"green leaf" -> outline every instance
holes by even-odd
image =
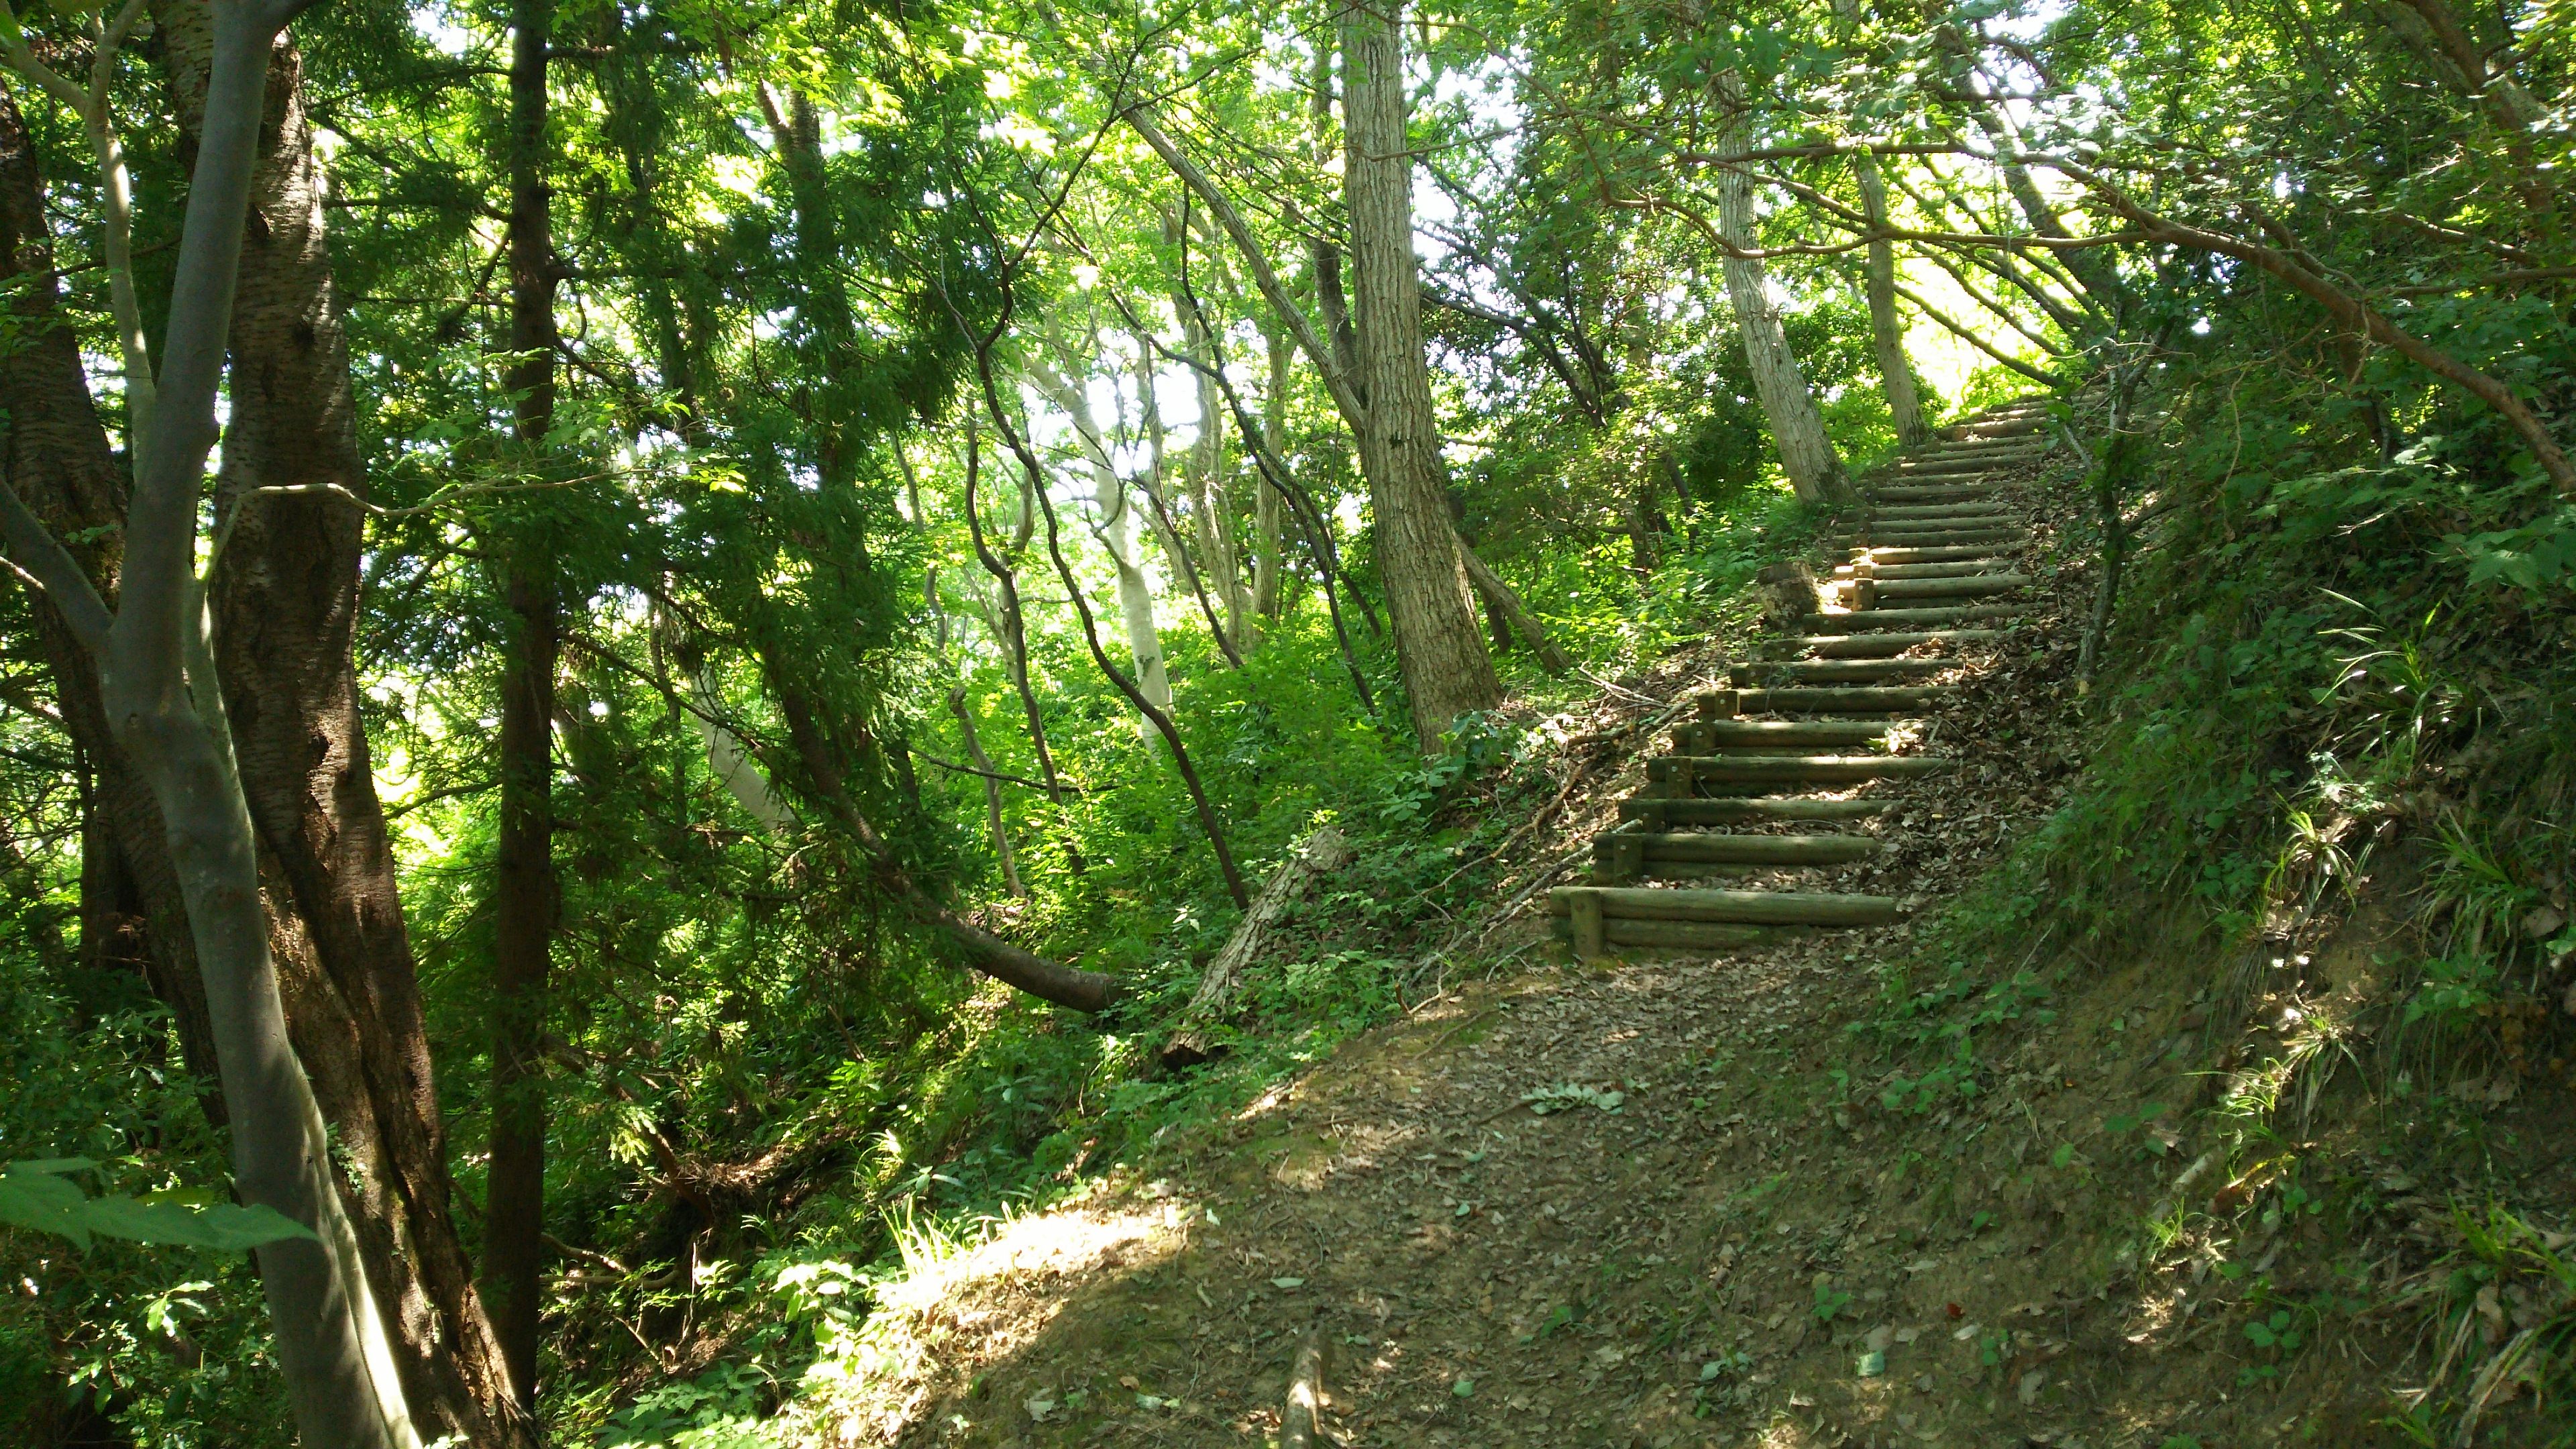
[[[103,1197],[87,1203],[87,1224],[94,1233],[149,1243],[187,1246],[222,1252],[236,1252],[291,1239],[317,1240],[315,1233],[265,1205],[222,1204],[201,1206],[169,1201],[147,1201],[117,1197]]]
[[[184,1191],[158,1194],[144,1200],[111,1195],[92,1199],[62,1175],[96,1166],[86,1159],[54,1159],[10,1164],[0,1171],[0,1223],[64,1237],[85,1251],[93,1235],[227,1252],[243,1251],[273,1242],[316,1235],[269,1207],[187,1201],[198,1194]]]

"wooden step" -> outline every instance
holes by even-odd
[[[1948,686],[1896,686],[1802,687],[1769,688],[1741,691],[1742,709],[1749,714],[1867,714],[1910,713],[1929,708],[1947,698],[1952,692]]]
[[[1944,529],[1940,530],[1888,529],[1871,530],[1865,538],[1845,546],[1866,546],[1873,549],[1886,548],[1983,546],[2016,546],[2028,543],[2033,536],[2027,529]]]
[[[1940,757],[1872,755],[1816,755],[1769,757],[1755,755],[1671,756],[1649,758],[1646,773],[1649,782],[1667,785],[1670,798],[1689,799],[1702,786],[1853,785],[1880,779],[1917,778],[1955,770],[1958,761]]]
[[[2026,611],[2021,605],[1969,605],[1943,608],[1887,609],[1857,612],[1843,612],[1815,615],[1802,622],[1801,627],[1812,632],[1853,632],[1936,627],[1975,620],[2013,619]],[[1749,703],[1743,707],[1749,712],[1756,712]]]
[[[1999,453],[2033,453],[2050,451],[2054,445],[2053,438],[2037,433],[1940,440],[1905,456],[1917,458],[1935,458],[1947,456],[1985,455]]]
[[[1674,754],[1701,756],[1744,751],[1791,751],[1814,754],[1821,747],[1875,744],[1884,739],[1893,726],[1891,722],[1836,721],[1763,721],[1720,719],[1676,726],[1673,731]]]
[[[2051,422],[2043,413],[1957,424],[1939,431],[1944,440],[1957,441],[1975,438],[2000,438],[2033,436],[2051,431]]]
[[[1988,517],[2008,514],[2014,511],[2008,500],[1995,498],[1940,503],[1876,506],[1866,509],[1861,516],[1869,520],[1883,522],[1926,519],[1941,520]]]
[[[1621,819],[1640,823],[1654,830],[1681,826],[1711,826],[1790,821],[1816,822],[1867,819],[1888,811],[1890,802],[1875,800],[1819,800],[1789,797],[1683,799],[1638,794],[1618,803]]]
[[[1873,559],[1871,576],[1878,580],[1955,578],[1981,574],[2010,572],[2014,567],[2009,559],[2001,555],[1984,554],[1974,558],[1955,561],[1901,564],[1880,564]],[[1843,563],[1834,569],[1835,581],[1847,583],[1857,576],[1856,565]]]
[[[1801,641],[1817,658],[1876,658],[1889,657],[1921,645],[1961,645],[1990,643],[2007,637],[2007,631],[1980,629],[1920,632],[1893,632],[1869,635],[1807,636]]]
[[[1603,918],[1600,942],[1590,944],[1576,943],[1585,959],[1609,953],[1610,948],[1625,947],[1646,950],[1717,951],[1756,945],[1772,939],[1778,932],[1763,927],[1707,922],[1614,918]],[[1560,940],[1573,941],[1575,933],[1571,917],[1552,917],[1552,933]]]
[[[1852,550],[1857,555],[1866,553],[1876,564],[1902,566],[1932,563],[1981,561],[2000,557],[1995,549],[1976,545],[1947,545],[1898,548],[1871,547]]]
[[[1877,596],[1880,601],[1903,603],[1929,599],[1970,598],[1988,597],[2014,592],[2027,587],[2032,581],[2030,575],[2019,573],[1999,573],[1940,578],[1887,579],[1878,583]]]
[[[1867,836],[1665,833],[1619,830],[1596,836],[1593,842],[1597,884],[1618,884],[1622,881],[1603,877],[1624,875],[1662,862],[1705,865],[1742,865],[1792,867],[1850,864],[1871,858],[1884,849],[1880,841]]]
[[[1740,690],[1762,684],[1819,683],[1876,683],[1899,679],[1918,679],[1958,668],[1957,661],[1944,659],[1883,659],[1814,659],[1736,664],[1730,667],[1730,681]]]
[[[1978,482],[1910,484],[1894,483],[1861,489],[1861,496],[1867,501],[1917,502],[1974,501],[2007,496],[2007,490],[2001,485]]]
[[[2045,459],[2047,450],[2025,450],[2021,452],[1974,456],[1931,457],[1901,460],[1895,465],[1895,476],[1907,482],[1922,483],[1936,478],[2009,473],[2028,463]]]
[[[1548,892],[1551,913],[1575,915],[1578,903],[1589,901],[1605,920],[1618,918],[1762,925],[1868,926],[1894,923],[1899,917],[1898,901],[1891,897],[1833,893],[1783,892],[1706,889],[1673,889],[1561,886]]]

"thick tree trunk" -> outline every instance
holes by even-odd
[[[229,1119],[236,1192],[246,1202],[276,1209],[311,1233],[263,1245],[256,1253],[281,1373],[306,1443],[408,1449],[420,1442],[391,1341],[338,1180],[331,1137],[291,1040],[262,895],[259,847],[231,741],[195,568],[204,464],[218,437],[217,408],[257,164],[272,47],[293,8],[220,0],[206,29],[202,122],[172,284],[159,392],[147,435],[133,440],[137,480],[124,511],[118,605],[110,612],[82,561],[63,549],[12,491],[0,490],[0,526],[20,567],[39,577],[67,629],[97,664],[98,696],[115,743],[150,791],[184,905]]]
[[[1344,62],[1345,199],[1350,221],[1353,323],[1365,409],[1356,426],[1363,469],[1369,479],[1377,559],[1420,746],[1429,753],[1460,715],[1496,705],[1502,693],[1481,632],[1446,498],[1446,471],[1420,328],[1418,263],[1413,248],[1407,94],[1402,69],[1398,0],[1376,0],[1384,10],[1351,3],[1338,14]]]
[[[1754,382],[1786,473],[1799,497],[1810,503],[1838,503],[1850,497],[1851,489],[1785,332],[1765,268],[1758,258],[1734,254],[1758,247],[1752,181],[1741,169],[1729,168],[1719,173],[1720,233],[1729,250],[1722,268]],[[1750,109],[1740,76],[1729,70],[1718,77],[1718,101],[1728,112],[1720,154],[1749,150],[1751,143]]]
[[[1865,258],[1865,295],[1872,327],[1873,345],[1885,395],[1900,445],[1913,448],[1931,437],[1904,345],[1904,334],[1896,303],[1896,263],[1892,241],[1877,238],[1869,243]],[[1853,154],[1854,171],[1866,218],[1873,229],[1885,228],[1888,215],[1886,186],[1876,155],[1865,151]]]
[[[561,626],[558,574],[546,540],[523,533],[504,546],[502,582],[509,614],[502,669],[499,734],[500,816],[495,865],[495,940],[491,997],[491,1133],[482,1282],[492,1319],[522,1405],[533,1411],[541,1310],[547,1112],[543,1041],[558,890],[552,855],[552,729]],[[522,446],[542,457],[553,422],[558,338],[553,311],[560,272],[551,240],[548,125],[548,59],[554,10],[552,0],[513,0],[507,143],[510,179],[507,257],[511,280],[511,388],[515,396],[514,433]]]
[[[326,1120],[356,1171],[339,1179],[377,1295],[386,1309],[405,1389],[424,1431],[496,1445],[534,1442],[514,1400],[453,1221],[446,1149],[414,965],[360,711],[354,652],[363,517],[349,499],[365,497],[345,329],[322,218],[324,182],[300,94],[300,56],[282,43],[273,57],[231,330],[230,414],[218,483],[218,509],[230,528],[212,598],[217,655],[243,784],[285,928],[274,932],[288,1021]],[[168,86],[191,141],[201,121],[213,31],[199,0],[169,0],[155,8]],[[264,489],[310,490],[298,496],[261,495]]]

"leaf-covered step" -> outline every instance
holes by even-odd
[[[1890,686],[1814,687],[1799,686],[1749,689],[1740,692],[1744,713],[1900,714],[1917,712],[1933,706],[1954,692],[1947,686]]]
[[[1795,752],[1812,754],[1828,748],[1873,745],[1884,741],[1895,726],[1893,722],[1833,721],[1764,721],[1733,719],[1714,719],[1676,726],[1672,732],[1675,754],[1698,756],[1738,752]]]
[[[1655,833],[1621,830],[1598,835],[1593,842],[1596,867],[1632,855],[1649,866],[1658,862],[1796,867],[1855,863],[1879,854],[1884,846],[1873,837],[1849,835],[1793,835],[1686,833]]]
[[[1899,564],[1882,564],[1872,559],[1871,576],[1879,580],[1966,577],[1975,575],[2012,572],[2014,566],[2008,557],[1987,552],[1972,558],[1946,562]],[[1859,573],[1855,563],[1836,566],[1834,573],[1838,580],[1847,581]]]
[[[1958,661],[1945,659],[1837,659],[1764,661],[1731,665],[1730,681],[1740,690],[1760,685],[1823,683],[1876,683],[1923,678],[1958,668]]]
[[[1907,608],[1818,614],[1801,621],[1802,628],[1812,633],[1874,632],[1880,630],[1912,630],[1978,620],[1998,620],[2018,618],[2025,611],[2023,606],[2011,604],[1980,604],[1938,608]]]
[[[1869,819],[1889,810],[1889,802],[1876,800],[1819,800],[1800,797],[1714,798],[1680,799],[1641,795],[1620,801],[1619,816],[1657,831],[1686,826],[1715,826],[1783,822],[1821,822]]]
[[[1707,922],[1619,918],[1604,918],[1601,923],[1601,939],[1585,951],[1577,941],[1578,951],[1588,959],[1613,947],[1698,951],[1717,951],[1758,945],[1773,938],[1777,932],[1763,927]],[[1552,934],[1559,940],[1574,941],[1574,923],[1568,916],[1551,917]]]
[[[1770,925],[1870,926],[1893,923],[1900,917],[1898,902],[1892,897],[1837,893],[1751,891],[1704,888],[1674,889],[1568,886],[1553,888],[1548,895],[1551,913],[1574,915],[1588,901],[1606,920],[1618,918]]]
[[[1697,789],[1797,785],[1849,786],[1887,778],[1915,778],[1955,770],[1957,761],[1938,757],[1877,755],[1823,755],[1773,756],[1724,754],[1709,756],[1669,755],[1647,761],[1648,782],[1664,786],[1673,798],[1689,798]]]
[[[1852,635],[1809,636],[1791,643],[1802,644],[1817,658],[1882,658],[1901,654],[1911,648],[1927,645],[1953,646],[1991,643],[2006,637],[2008,631],[1987,629],[1961,629]]]

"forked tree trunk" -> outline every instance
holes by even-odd
[[[560,639],[560,582],[549,541],[522,524],[501,547],[501,583],[508,612],[500,686],[500,820],[494,868],[495,936],[491,998],[490,1148],[482,1283],[491,1316],[522,1405],[533,1411],[541,1311],[547,1114],[543,1043],[558,889],[552,857],[552,733]],[[554,9],[552,0],[514,0],[506,143],[510,192],[506,245],[511,284],[511,390],[515,396],[514,435],[541,467],[556,396],[554,307],[559,271],[551,240],[548,125],[548,62]]]
[[[23,282],[7,296],[15,343],[0,350],[0,396],[6,396],[5,479],[55,538],[71,539],[70,551],[97,591],[112,604],[122,559],[118,537],[130,494],[88,387],[76,333],[61,317],[41,179],[24,120],[8,92],[0,88],[0,263]],[[190,937],[184,898],[168,850],[160,807],[114,738],[99,692],[98,664],[48,594],[36,600],[37,631],[67,731],[94,774],[84,811],[83,954],[103,954],[113,939],[138,947],[147,982],[174,1016],[186,1067],[201,1083],[200,1094],[215,1121],[224,1117],[204,990]]]
[[[1159,708],[1169,708],[1171,692],[1154,613],[1153,587],[1144,569],[1137,538],[1137,516],[1125,482],[1118,474],[1080,386],[1051,367],[1037,363],[1031,374],[1051,401],[1071,417],[1094,490],[1094,502],[1101,520],[1097,531],[1112,560],[1123,629],[1135,667],[1138,687]],[[1140,715],[1137,724],[1141,738],[1150,743],[1154,737],[1153,726]]]
[[[262,899],[258,844],[232,749],[195,570],[204,466],[218,436],[216,410],[260,136],[271,47],[297,6],[218,0],[213,7],[204,118],[174,270],[152,434],[137,441],[138,473],[124,521],[120,597],[112,614],[82,568],[10,490],[0,487],[0,529],[18,566],[40,580],[68,629],[98,665],[100,698],[118,746],[152,792],[186,910],[228,1111],[237,1195],[311,1228],[310,1235],[263,1244],[256,1254],[282,1376],[306,1444],[408,1449],[420,1441],[354,1229],[338,1195],[329,1133],[290,1040]]]
[[[388,1325],[407,1395],[425,1433],[496,1445],[533,1443],[532,1426],[513,1408],[513,1395],[454,1223],[446,1146],[413,959],[362,720],[354,657],[363,516],[350,500],[365,497],[346,333],[322,217],[325,184],[302,103],[299,55],[281,43],[273,57],[230,338],[233,366],[217,508],[230,526],[212,596],[217,654],[243,785],[277,897],[280,984],[295,1044],[332,1132],[355,1169],[338,1182]],[[167,0],[155,8],[162,63],[184,136],[199,134],[213,35],[203,0]]]
[[[1282,504],[1277,487],[1260,486],[1255,491],[1251,612],[1260,621],[1278,620],[1281,610]],[[1293,350],[1287,338],[1274,326],[1265,330],[1268,370],[1262,422],[1265,444],[1273,457],[1285,456],[1287,388]],[[1248,633],[1245,643],[1255,642]]]
[[[1896,305],[1896,261],[1892,242],[1880,237],[1869,242],[1865,258],[1865,295],[1872,328],[1873,345],[1884,391],[1900,446],[1914,447],[1931,437],[1904,344],[1904,329]],[[1888,218],[1886,187],[1877,156],[1863,150],[1852,155],[1855,175],[1868,224],[1875,230],[1884,228]]]
[[[1420,747],[1432,752],[1459,715],[1495,706],[1502,692],[1484,641],[1445,495],[1447,476],[1420,328],[1418,264],[1413,245],[1407,91],[1402,73],[1400,0],[1347,4],[1338,15],[1344,66],[1345,200],[1351,240],[1351,308],[1363,412],[1353,423],[1371,496],[1377,560]]]
[[[1786,335],[1764,265],[1758,258],[1736,254],[1758,246],[1752,180],[1740,169],[1728,168],[1719,175],[1720,233],[1729,251],[1722,268],[1755,386],[1785,471],[1799,497],[1812,504],[1841,502],[1850,496],[1849,484]],[[1719,104],[1728,111],[1719,151],[1727,155],[1751,148],[1751,110],[1741,78],[1732,70],[1722,73],[1716,85]]]

